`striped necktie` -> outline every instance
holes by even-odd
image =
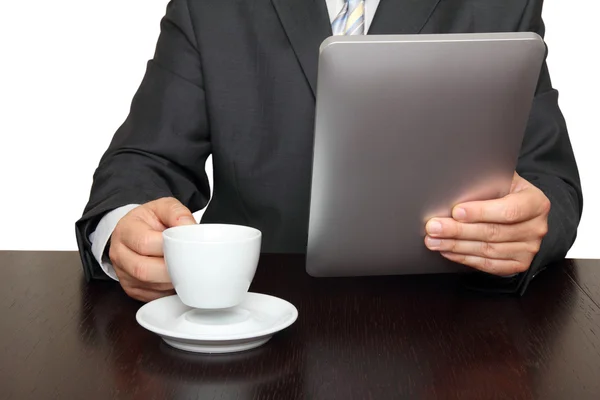
[[[334,35],[364,35],[365,31],[364,26],[364,0],[345,0],[344,4],[342,9],[335,19],[332,24],[332,30]]]

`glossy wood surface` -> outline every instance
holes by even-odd
[[[135,314],[141,304],[127,297],[115,282],[84,282],[77,254],[72,252],[0,252],[0,399],[405,399],[599,399],[600,391],[600,260],[565,262],[540,274],[532,283],[524,297],[482,294],[465,290],[456,276],[430,276],[324,279],[311,278],[304,273],[304,259],[296,256],[263,256],[251,290],[281,297],[295,304],[299,311],[299,320],[259,349],[228,355],[197,355],[173,349],[136,323]]]

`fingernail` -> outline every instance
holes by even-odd
[[[440,247],[442,242],[441,240],[428,237],[426,243],[428,248],[432,249],[436,249]]]
[[[195,218],[187,216],[183,216],[178,219],[179,224],[182,225],[191,225],[196,224]]]
[[[434,235],[442,233],[442,225],[440,222],[436,221],[431,221],[427,224],[426,229],[428,234],[430,234]]]
[[[466,211],[462,208],[455,208],[453,214],[453,218],[457,220],[464,220],[466,217]]]

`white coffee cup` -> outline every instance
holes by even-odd
[[[244,298],[254,277],[260,255],[262,233],[258,230],[247,226],[220,224],[200,224],[175,227],[167,229],[163,232],[163,249],[167,269],[180,300],[189,307],[208,309],[217,309],[233,307],[239,304]]]

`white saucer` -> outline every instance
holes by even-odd
[[[136,315],[136,319],[141,326],[161,336],[166,343],[173,347],[191,352],[208,353],[227,353],[247,350],[261,346],[269,340],[275,333],[288,327],[297,320],[298,312],[293,305],[286,301],[272,296],[255,293],[248,293],[244,301],[236,307],[218,310],[194,309],[183,304],[177,295],[162,298],[146,304],[139,309]]]

